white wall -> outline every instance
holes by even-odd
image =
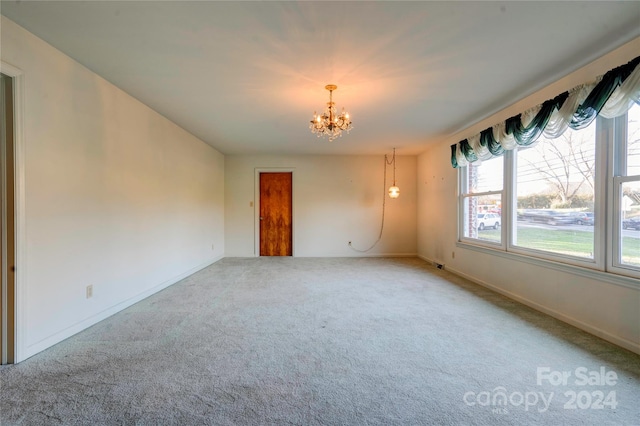
[[[402,193],[398,199],[392,200],[387,197],[385,226],[382,241],[368,253],[359,253],[350,249],[348,245],[350,240],[356,248],[365,249],[375,242],[379,235],[381,223],[384,170],[384,156],[257,156],[240,155],[226,157],[225,168],[226,183],[225,214],[226,256],[236,257],[255,256],[255,220],[258,204],[255,196],[256,168],[294,168],[294,256],[305,257],[399,255],[416,255],[416,156],[397,156],[396,179]],[[392,185],[393,170],[390,166],[387,171],[387,187]]]
[[[24,175],[24,186],[22,190],[24,233],[19,236],[18,291],[18,361],[44,349],[222,257],[224,250],[224,157],[212,148],[6,18],[1,17],[1,60],[23,71],[23,122],[22,157],[19,166]],[[84,288],[93,284],[94,297],[86,299]]]
[[[640,38],[632,42],[521,101],[455,135],[449,139],[433,145],[418,158],[418,251],[420,256],[428,260],[444,264],[447,269],[506,294],[531,306],[636,352],[640,353],[640,287],[632,288],[615,284],[605,276],[601,279],[586,277],[580,274],[563,272],[538,265],[468,249],[456,245],[457,235],[457,171],[450,165],[450,145],[538,104],[634,58],[640,51]]]

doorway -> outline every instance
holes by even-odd
[[[259,172],[259,179],[259,252],[260,256],[293,256],[293,197],[292,172]]]
[[[11,364],[15,362],[15,180],[14,129],[14,110],[13,81],[12,77],[0,73],[0,135],[0,284],[0,364]]]

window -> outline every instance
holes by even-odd
[[[594,225],[595,179],[595,121],[588,127],[579,131],[568,129],[559,138],[549,139],[540,137],[536,143],[527,147],[518,147],[516,153],[516,180],[517,220],[514,236],[514,245],[518,247],[542,251],[565,256],[589,259],[594,259],[594,227],[585,225]],[[592,218],[589,224],[588,216]]]
[[[601,277],[597,271],[610,273],[607,278],[639,288],[638,281],[628,281],[627,277],[640,278],[640,101],[640,55],[590,82],[586,82],[451,145],[451,165],[459,170],[459,242],[528,257],[535,263],[554,261],[557,268],[568,268],[574,272]]]
[[[501,217],[502,213],[504,161],[502,157],[497,157],[481,162],[471,163],[466,169],[464,180],[462,216],[462,237],[495,244],[502,244],[501,228],[502,222]]]
[[[628,111],[627,118],[627,143],[625,159],[626,157],[626,171],[625,175],[630,176],[640,175],[640,106],[636,104]]]
[[[616,223],[614,235],[615,239],[613,254],[614,260],[612,267],[630,271],[640,271],[640,107],[636,104],[628,112],[626,117],[619,118],[614,130],[617,130],[616,137],[613,184],[614,190],[614,200]]]
[[[460,242],[601,271],[640,279],[640,105],[636,104],[625,114],[614,119],[599,117],[588,126],[579,130],[567,130],[559,137],[550,140],[541,135],[534,144],[505,151],[504,155],[487,160],[474,162],[460,168]]]

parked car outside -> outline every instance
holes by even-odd
[[[579,225],[594,225],[594,213],[590,212],[570,212],[569,215],[573,218],[574,222],[575,223]]]
[[[551,225],[557,225],[570,224],[574,223],[574,219],[567,213],[553,210],[542,210],[528,209],[518,213],[518,220],[520,220],[543,223]]]
[[[498,229],[501,225],[501,217],[494,213],[477,213],[477,222],[478,230],[484,230],[485,228],[489,228]]]
[[[623,229],[631,229],[640,230],[640,217],[634,217],[627,219],[623,220],[622,225]]]

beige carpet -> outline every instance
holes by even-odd
[[[51,425],[443,425],[528,425],[615,425],[640,423],[640,357],[425,263],[418,259],[227,258],[20,364],[0,367],[0,425]],[[567,381],[554,382],[564,371]],[[582,386],[583,375],[593,381]]]

